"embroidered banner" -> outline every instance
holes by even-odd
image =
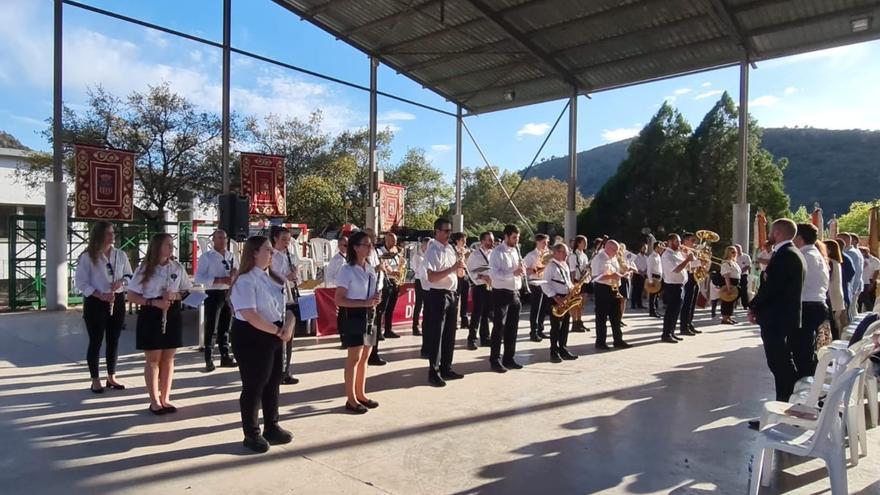
[[[379,182],[379,189],[380,222],[379,227],[380,231],[390,231],[394,227],[404,227],[404,207],[405,187],[401,185]]]
[[[271,217],[286,216],[286,189],[284,163],[285,158],[280,156],[267,155],[241,152],[241,194],[250,197],[250,215],[262,215]]]
[[[124,151],[76,144],[74,148],[75,178],[75,207],[74,214],[76,218],[115,220],[133,220],[133,190],[135,153]]]

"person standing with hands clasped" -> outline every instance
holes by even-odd
[[[234,312],[234,319],[232,327],[232,346],[239,365],[242,387],[239,401],[245,447],[259,453],[267,452],[271,444],[286,444],[292,441],[294,435],[280,427],[278,407],[282,369],[282,346],[292,339],[295,321],[290,311],[285,311],[284,279],[270,269],[273,250],[268,240],[262,236],[253,236],[246,241],[241,256],[240,270],[230,289],[230,303]],[[262,405],[264,429],[261,434],[258,419],[258,411]]]
[[[199,258],[198,267],[194,278],[196,283],[202,284],[206,290],[207,298],[204,303],[204,355],[206,363],[206,372],[211,372],[215,370],[213,359],[214,337],[216,333],[221,358],[220,367],[235,367],[236,363],[230,355],[229,336],[231,313],[227,302],[229,287],[237,271],[232,253],[227,250],[227,233],[223,230],[219,229],[214,231],[211,237],[213,249],[205,253]]]
[[[372,347],[376,345],[382,328],[376,324],[375,313],[383,297],[382,288],[384,272],[373,267],[369,262],[370,254],[373,250],[373,243],[368,233],[361,231],[352,235],[349,239],[346,261],[336,278],[335,302],[337,306],[340,325],[339,329],[343,345],[348,350],[344,371],[344,379],[346,398],[345,409],[356,414],[364,414],[370,409],[378,407],[379,403],[366,397],[365,390],[366,370]]]
[[[90,389],[94,393],[103,393],[104,389],[99,378],[99,356],[102,343],[106,335],[106,364],[108,376],[106,383],[107,388],[120,390],[126,387],[117,381],[115,371],[118,352],[118,343],[125,317],[125,295],[124,282],[132,277],[132,271],[128,258],[124,252],[113,247],[115,238],[112,224],[106,221],[98,221],[91,227],[87,249],[79,258],[75,275],[75,286],[84,295],[83,315],[89,339],[87,354],[87,360],[92,382]]]
[[[139,305],[136,332],[136,348],[145,352],[146,360],[144,373],[146,385],[151,401],[149,411],[156,415],[176,412],[177,408],[170,400],[176,349],[182,346],[182,333],[181,300],[193,286],[183,266],[171,258],[174,250],[172,236],[163,232],[153,236],[148,246],[146,257],[135,273],[129,287],[128,300]]]

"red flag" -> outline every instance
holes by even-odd
[[[286,216],[286,189],[284,163],[285,157],[278,156],[241,152],[241,194],[250,197],[250,215],[263,215],[271,217]]]
[[[76,144],[74,148],[75,174],[75,205],[74,214],[76,218],[112,220],[133,220],[133,190],[135,153],[126,151]]]

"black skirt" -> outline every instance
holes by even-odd
[[[175,349],[183,346],[182,337],[182,326],[181,305],[180,301],[176,301],[168,308],[166,320],[165,333],[162,332],[162,312],[159,308],[148,306],[141,306],[138,313],[136,331],[136,349],[141,350],[154,350]]]
[[[350,308],[340,307],[338,310],[339,333],[343,345],[347,348],[357,347],[367,345],[374,345],[375,336],[367,334],[368,327],[370,320],[368,312],[366,308]]]

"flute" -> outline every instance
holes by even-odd
[[[163,309],[162,313],[161,326],[161,332],[163,335],[166,333],[167,319],[167,308]],[[163,292],[163,299],[167,298],[168,293],[166,288]]]

